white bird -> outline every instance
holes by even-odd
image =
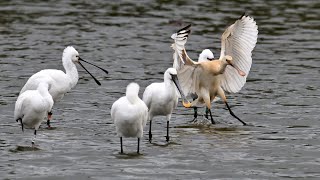
[[[62,57],[62,61],[64,68],[66,72],[60,70],[52,69],[48,69],[42,70],[35,74],[30,77],[22,89],[21,88],[20,94],[21,94],[28,90],[36,90],[40,82],[46,82],[50,87],[49,92],[53,99],[55,103],[64,97],[63,96],[73,88],[77,84],[78,80],[78,72],[75,64],[78,63],[90,74],[98,85],[101,85],[99,81],[82,65],[80,61],[82,61],[94,66],[102,70],[107,73],[109,73],[102,68],[95,65],[84,60],[79,57],[79,53],[71,46],[69,46],[64,49]],[[49,112],[47,124],[50,129],[50,124],[51,112]]]
[[[152,120],[154,116],[166,116],[167,122],[167,130],[166,141],[169,141],[169,122],[171,118],[171,114],[176,107],[178,103],[178,99],[181,95],[183,99],[187,101],[182,91],[177,77],[177,73],[176,69],[172,68],[168,68],[164,74],[164,82],[160,83],[153,83],[147,86],[143,94],[143,100],[146,104],[149,109],[149,119],[150,123],[149,130],[149,140],[151,143],[152,137],[151,129],[152,125]]]
[[[123,153],[122,137],[137,137],[138,139],[137,153],[139,154],[139,149],[140,139],[143,135],[143,129],[147,123],[148,115],[148,109],[144,102],[140,99],[138,95],[139,91],[139,85],[136,83],[130,83],[126,89],[126,96],[123,96],[113,103],[111,110],[111,117],[116,127],[117,134],[120,138],[121,148],[121,153]]]
[[[190,59],[186,52],[184,45],[190,32],[190,25],[184,28],[179,32],[171,36],[175,42],[172,46],[175,51],[174,54],[174,64],[176,64],[178,69],[178,76],[182,86],[184,93],[196,93],[199,97],[191,103],[182,103],[186,107],[192,107],[205,104],[207,108],[211,109],[211,101],[218,95],[220,96],[226,105],[231,115],[239,120],[244,126],[246,123],[236,116],[231,110],[228,104],[224,91],[231,93],[235,93],[241,90],[246,81],[246,78],[250,70],[252,62],[252,51],[256,45],[258,33],[258,28],[255,21],[250,16],[241,16],[235,23],[228,27],[222,35],[221,42],[221,51],[219,60],[204,62],[195,62]],[[214,124],[213,118],[211,119],[213,124]]]
[[[19,95],[15,105],[14,116],[14,118],[17,122],[20,121],[22,127],[22,131],[24,131],[24,127],[30,128],[34,128],[34,137],[32,140],[32,146],[34,146],[34,144],[36,137],[36,133],[41,123],[47,115],[51,110],[54,102],[51,95],[49,94],[48,90],[50,86],[47,83],[41,82],[36,90],[28,90]]]

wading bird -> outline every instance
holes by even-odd
[[[39,83],[44,82],[48,84],[50,88],[49,87],[49,91],[55,103],[58,101],[77,84],[78,80],[78,72],[75,64],[77,63],[85,69],[92,77],[98,85],[102,85],[81,63],[81,61],[85,62],[98,68],[102,70],[106,73],[109,73],[105,69],[88,62],[80,58],[79,53],[71,46],[69,46],[64,49],[62,57],[62,62],[66,73],[60,70],[52,69],[48,69],[42,70],[31,76],[19,93],[21,94],[28,90],[34,90],[38,88]],[[47,125],[49,129],[51,127],[50,125],[51,111],[48,115]]]
[[[147,86],[143,94],[143,100],[149,109],[149,143],[152,139],[151,126],[152,128],[152,120],[154,116],[166,116],[167,122],[167,130],[166,141],[169,142],[169,120],[170,122],[172,112],[176,107],[178,103],[178,99],[181,95],[183,99],[187,101],[182,91],[177,77],[177,73],[176,69],[172,68],[168,68],[164,74],[164,82],[158,83],[153,83]]]
[[[240,121],[244,126],[246,123],[236,116],[232,111],[229,106],[224,92],[235,93],[241,90],[244,85],[252,63],[252,51],[256,45],[258,33],[258,28],[255,21],[250,16],[241,16],[235,23],[228,27],[222,35],[221,40],[221,49],[220,58],[217,60],[205,62],[195,62],[189,58],[184,47],[188,37],[190,25],[184,28],[171,36],[175,41],[172,47],[175,50],[174,55],[174,62],[177,66],[179,79],[181,83],[184,93],[196,93],[199,97],[191,103],[182,103],[186,108],[205,105],[208,108],[210,113],[211,103],[216,96],[219,95],[226,105],[231,115]],[[212,124],[216,123],[211,119]]]
[[[34,137],[32,140],[32,147],[34,147],[36,136],[37,131],[41,123],[46,117],[49,112],[51,112],[52,107],[54,102],[51,95],[48,93],[49,85],[44,82],[40,82],[36,90],[28,90],[19,95],[15,105],[14,116],[14,118],[17,122],[20,121],[22,129],[22,131],[24,131],[24,127],[30,128],[34,128]]]
[[[204,49],[201,53],[198,58],[198,62],[203,62],[210,61],[214,60],[214,56],[211,50],[207,49]],[[198,114],[197,109],[198,109],[197,107],[193,107],[194,111],[194,120],[193,118],[192,122],[196,121]],[[197,99],[198,98],[197,94],[193,93],[190,94],[193,100]],[[205,112],[205,117],[208,119],[209,108],[208,110],[207,106]]]
[[[143,129],[147,123],[148,115],[148,109],[144,102],[140,99],[138,95],[139,91],[139,85],[135,83],[130,83],[126,89],[126,96],[123,96],[113,103],[111,110],[111,117],[116,127],[117,134],[120,138],[121,149],[121,153],[123,153],[122,137],[137,137],[138,139],[137,153],[139,154],[140,139],[143,135]]]

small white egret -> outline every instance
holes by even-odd
[[[152,139],[151,126],[152,128],[152,120],[154,116],[166,116],[167,122],[167,130],[166,141],[169,142],[169,120],[170,122],[172,112],[176,107],[178,103],[178,99],[181,95],[183,99],[187,101],[182,91],[177,77],[177,73],[176,69],[172,68],[168,68],[164,74],[164,82],[160,83],[153,83],[147,86],[143,94],[143,100],[146,104],[149,109],[149,143]]]
[[[176,42],[171,46],[175,50],[174,55],[174,62],[177,66],[179,79],[184,92],[185,94],[194,93],[198,94],[198,98],[191,103],[182,103],[186,108],[205,104],[207,108],[211,109],[211,101],[218,95],[220,96],[226,105],[231,115],[240,121],[244,126],[246,123],[236,116],[231,110],[226,98],[224,91],[231,93],[235,93],[241,90],[246,81],[246,78],[250,70],[252,62],[252,51],[256,45],[258,33],[258,28],[255,21],[251,17],[242,15],[235,23],[228,27],[222,35],[221,44],[221,51],[219,60],[203,62],[195,62],[190,59],[186,52],[184,45],[190,32],[190,25],[182,29],[182,32],[174,34],[171,36]],[[211,120],[214,125],[213,118]]]
[[[126,89],[126,96],[123,96],[113,103],[111,110],[111,117],[116,127],[117,134],[120,138],[121,149],[121,153],[123,153],[122,137],[137,137],[138,139],[137,153],[139,154],[140,139],[143,135],[143,129],[147,123],[148,115],[148,109],[144,102],[140,99],[138,95],[139,91],[139,85],[136,83],[130,83]]]
[[[24,127],[30,128],[34,128],[34,137],[32,140],[32,145],[33,147],[35,143],[36,133],[41,123],[47,115],[51,110],[54,102],[51,95],[49,94],[48,90],[50,86],[47,83],[41,82],[36,90],[28,90],[19,95],[15,105],[14,116],[14,118],[17,122],[20,121],[22,129],[22,131],[24,131]]]
[[[77,84],[78,80],[78,72],[75,64],[78,63],[89,73],[98,85],[101,85],[101,83],[82,65],[80,61],[82,61],[94,66],[102,70],[106,73],[109,73],[105,69],[88,62],[80,58],[78,52],[71,46],[69,46],[64,49],[62,57],[62,62],[66,73],[60,70],[52,69],[48,69],[42,70],[31,76],[26,83],[22,89],[21,88],[20,94],[28,90],[36,90],[40,82],[46,82],[50,87],[49,92],[53,99],[55,103],[64,97],[63,96],[73,88]],[[48,114],[48,118],[47,123],[49,129],[50,125],[51,112]]]

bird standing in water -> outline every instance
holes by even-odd
[[[42,70],[31,76],[21,90],[20,95],[28,90],[36,90],[41,82],[45,82],[50,86],[49,91],[55,103],[63,98],[63,96],[73,88],[77,84],[78,80],[78,72],[76,66],[77,63],[84,68],[92,77],[98,85],[102,84],[82,65],[81,61],[85,62],[98,68],[102,70],[106,73],[109,73],[104,68],[99,67],[80,58],[79,53],[71,46],[69,46],[64,49],[62,57],[62,61],[64,68],[66,72],[60,70],[54,69],[48,69]],[[47,123],[49,129],[50,127],[50,121],[52,112],[48,113],[48,118]]]
[[[182,91],[177,77],[177,73],[176,69],[172,68],[168,68],[164,74],[164,82],[158,83],[153,83],[148,86],[145,90],[143,94],[143,100],[149,109],[149,142],[153,141],[152,140],[152,134],[151,130],[152,124],[152,120],[154,116],[166,116],[167,124],[167,128],[166,141],[169,142],[169,124],[171,117],[173,111],[176,107],[178,103],[178,99],[181,95],[184,100],[186,99]]]
[[[121,153],[123,153],[122,137],[137,137],[138,139],[137,153],[139,154],[140,139],[142,138],[143,134],[143,129],[147,123],[148,115],[148,109],[144,102],[138,97],[139,89],[139,85],[135,83],[130,83],[126,89],[126,96],[123,96],[113,103],[111,110],[111,117],[116,127],[117,134],[120,138],[121,149]]]
[[[49,112],[51,112],[52,107],[54,102],[51,95],[48,93],[49,86],[47,83],[41,82],[36,90],[28,90],[21,94],[19,96],[16,102],[15,107],[14,114],[14,118],[17,122],[20,121],[22,129],[22,131],[24,131],[24,127],[30,128],[34,128],[34,137],[32,140],[32,146],[34,147],[35,143],[36,135],[38,129],[41,123],[46,117]]]
[[[172,46],[175,51],[174,54],[174,62],[177,66],[179,79],[183,90],[185,94],[194,93],[198,94],[198,98],[191,103],[183,103],[184,106],[188,108],[192,107],[205,105],[209,110],[211,116],[211,103],[216,96],[220,96],[226,105],[231,115],[240,121],[243,125],[247,124],[234,114],[226,100],[225,91],[231,93],[235,93],[241,90],[245,83],[252,64],[252,51],[256,45],[258,33],[258,28],[255,21],[250,16],[241,16],[237,21],[226,29],[221,38],[221,50],[220,57],[218,60],[203,62],[196,62],[190,59],[186,52],[184,45],[190,32],[190,25],[184,28],[182,32],[171,35],[175,42]],[[212,124],[215,124],[214,120],[211,118]]]

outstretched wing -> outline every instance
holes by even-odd
[[[187,26],[177,31],[177,33],[173,34],[170,38],[174,39],[174,43],[170,46],[173,48],[174,52],[173,57],[174,61],[173,66],[178,72],[178,77],[182,90],[186,96],[190,93],[194,93],[195,91],[195,86],[197,75],[196,70],[198,63],[193,61],[187,54],[184,46],[191,31],[189,28],[192,26],[190,25]]]
[[[186,50],[185,49],[185,46],[184,46],[187,41],[187,39],[191,31],[190,29],[191,25],[191,24],[177,31],[177,33],[172,34],[171,38],[175,41],[174,42],[171,46],[172,47],[174,51],[173,58],[174,62],[173,63],[173,67],[178,70],[182,67],[185,63],[181,55],[182,55],[182,51]]]
[[[196,93],[196,89],[199,79],[201,71],[201,69],[199,65],[199,63],[192,61],[188,56],[185,50],[183,50],[181,56],[182,60],[186,63],[178,70],[178,77],[182,90],[183,91],[185,95],[187,95],[191,93]]]
[[[258,33],[258,28],[254,19],[248,16],[242,16],[233,24],[226,29],[222,36],[221,43],[221,47],[220,60],[226,55],[232,56],[234,65],[246,73],[246,76],[240,76],[237,71],[233,67],[227,66],[226,70],[222,76],[221,83],[222,88],[226,91],[231,93],[235,93],[241,90],[244,85],[246,81],[246,78],[250,70],[252,62],[252,51],[256,45]]]

